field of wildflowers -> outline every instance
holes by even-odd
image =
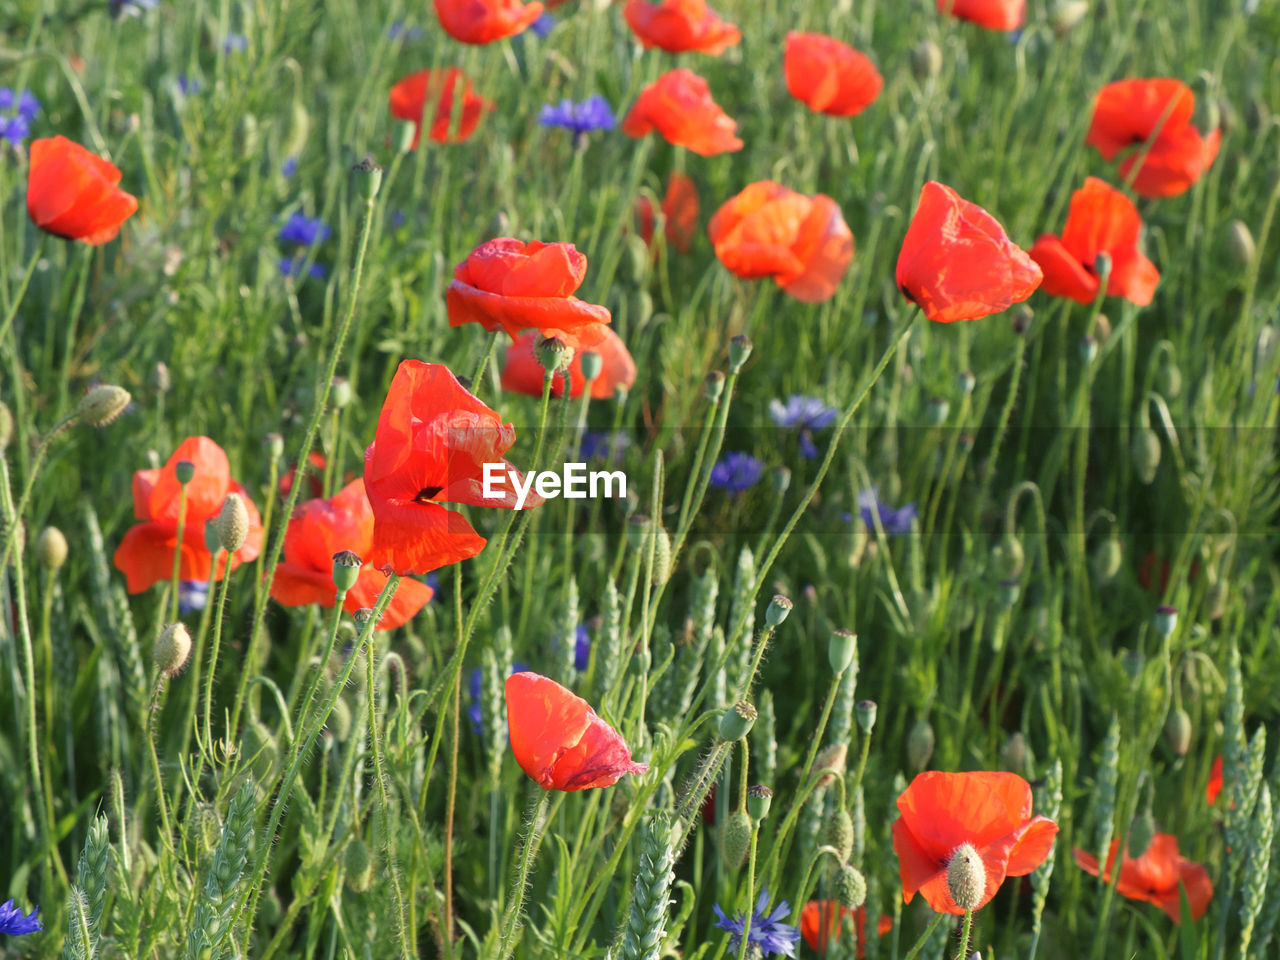
[[[1280,956],[1280,571],[1277,555],[1280,286],[1274,218],[1280,194],[1280,4],[1271,0],[549,0],[8,0],[0,10],[0,765],[0,956],[168,960],[865,957],[887,960],[1247,960]]]

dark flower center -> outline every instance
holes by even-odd
[[[429,486],[421,489],[414,498],[414,502],[423,503],[431,501],[444,487],[438,486]]]

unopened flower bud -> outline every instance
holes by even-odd
[[[1192,724],[1190,716],[1185,709],[1177,708],[1169,713],[1165,723],[1164,732],[1167,743],[1174,754],[1180,757],[1186,755],[1190,748],[1192,737]]]
[[[228,494],[215,522],[221,547],[231,555],[243,546],[249,530],[249,515],[243,498],[235,492]]]
[[[284,451],[284,443],[283,438],[280,433],[273,432],[264,437],[264,442],[267,448],[268,455],[272,461],[278,461],[283,457]]]
[[[53,526],[49,526],[44,528],[38,536],[35,543],[35,552],[36,558],[40,565],[51,572],[59,569],[66,561],[68,554],[68,545],[65,537],[59,529]]]
[[[1233,220],[1228,229],[1228,248],[1233,259],[1240,268],[1245,269],[1251,266],[1256,256],[1256,245],[1249,227],[1240,220]]]
[[[175,465],[175,477],[181,486],[185,486],[193,480],[195,473],[195,465],[192,461],[186,460],[180,460]]]
[[[869,699],[858,700],[855,706],[855,715],[859,727],[865,735],[870,735],[875,727],[877,712],[877,703]]]
[[[710,402],[716,402],[723,393],[725,378],[724,374],[719,371],[713,371],[705,377],[704,389],[705,395]]]
[[[765,619],[768,626],[775,628],[783,623],[793,608],[793,602],[785,596],[777,595],[772,598],[765,612]]]
[[[1136,474],[1141,483],[1148,485],[1154,481],[1161,457],[1161,447],[1158,435],[1149,427],[1141,427],[1134,433],[1131,445],[1131,460]]]
[[[942,65],[942,54],[937,44],[930,40],[924,40],[914,47],[911,54],[912,71],[917,80],[922,81],[938,75]]]
[[[721,829],[721,855],[724,866],[730,871],[740,870],[747,858],[754,826],[750,816],[746,810],[735,810],[729,815]]]
[[[1178,612],[1177,607],[1163,605],[1156,608],[1153,623],[1154,629],[1162,638],[1167,637],[1173,632],[1177,624]]]
[[[773,794],[772,790],[766,786],[757,784],[748,788],[746,804],[748,813],[757,824],[768,816]]]
[[[739,701],[725,711],[721,718],[719,725],[719,735],[723,740],[731,742],[743,739],[751,729],[758,716],[756,708],[751,704],[745,701]]]
[[[1025,555],[1020,541],[1011,534],[1005,534],[1001,541],[991,550],[991,557],[992,569],[998,580],[1018,579],[1023,571],[1025,562]]]
[[[354,588],[359,578],[359,574],[363,564],[362,559],[352,551],[344,550],[333,554],[333,578],[335,587],[340,594],[345,594]]]
[[[1049,24],[1055,35],[1060,38],[1064,36],[1073,28],[1078,25],[1088,12],[1089,8],[1088,0],[1060,0],[1051,7],[1049,14]]]
[[[156,666],[165,676],[172,677],[181,670],[189,658],[192,644],[190,635],[185,625],[180,622],[175,622],[165,627],[155,645],[153,652],[153,659]]]
[[[1102,583],[1108,583],[1115,577],[1121,566],[1123,558],[1123,549],[1118,537],[1111,535],[1100,542],[1095,549],[1092,558],[1092,564],[1095,576]]]
[[[600,353],[592,351],[584,351],[581,355],[580,365],[584,379],[589,382],[595,380],[601,375],[603,367],[603,359]]]
[[[76,420],[94,427],[103,427],[114,421],[124,410],[131,400],[131,396],[127,390],[115,385],[99,385],[89,390],[80,400],[75,411]]]
[[[165,394],[171,389],[171,378],[169,369],[163,361],[159,361],[153,366],[150,377],[150,383],[153,389],[159,394]]]
[[[956,905],[967,912],[976,909],[985,895],[986,873],[984,862],[972,844],[964,843],[955,850],[948,865],[946,877],[949,892]]]
[[[1156,825],[1150,807],[1144,807],[1135,817],[1130,827],[1127,853],[1129,857],[1136,859],[1142,857],[1149,849],[1156,833]]]
[[[738,373],[751,354],[754,346],[753,341],[745,335],[740,334],[730,339],[729,350],[729,364],[731,373]]]
[[[856,910],[864,904],[866,896],[866,880],[862,873],[855,867],[847,863],[841,866],[837,879],[836,886],[837,899],[844,908],[851,910]]]
[[[843,777],[846,767],[848,747],[846,743],[835,743],[821,750],[814,759],[813,772],[822,774],[817,783],[817,789],[825,789],[832,785],[837,777]]]
[[[847,862],[852,852],[854,841],[854,829],[852,819],[849,813],[842,808],[837,808],[826,823],[822,842],[836,850],[841,862]]]
[[[1156,372],[1156,383],[1157,389],[1165,398],[1175,398],[1180,394],[1182,386],[1182,375],[1179,366],[1169,355],[1164,354]]]
[[[920,720],[914,724],[908,734],[907,741],[907,755],[909,767],[914,774],[923,771],[928,764],[932,756],[935,744],[935,735],[931,724],[926,720]]]

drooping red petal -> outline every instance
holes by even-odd
[[[36,226],[53,234],[95,245],[106,243],[116,236],[122,223],[137,210],[137,199],[117,186],[121,179],[121,171],[111,163],[62,136],[33,140],[30,147],[27,204],[29,216]]]
[[[1042,290],[1050,295],[1069,298],[1081,303],[1090,304],[1096,297],[1099,284],[1097,277],[1069,252],[1056,236],[1047,234],[1040,237],[1029,251],[1029,255],[1041,268],[1043,275]]]
[[[621,125],[623,134],[639,138],[655,130],[671,144],[684,147],[702,156],[711,156],[741,150],[744,144],[736,135],[736,124],[712,98],[707,81],[686,68],[678,68],[663,75],[643,89]]]
[[[785,42],[784,65],[788,91],[814,111],[841,117],[852,117],[863,111],[877,98],[883,87],[883,78],[869,59],[848,45],[832,37],[817,33],[802,33],[793,31],[788,34]]]

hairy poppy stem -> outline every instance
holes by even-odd
[[[973,911],[974,910],[970,909],[965,911],[962,928],[960,943],[960,948],[956,956],[956,960],[967,960],[971,931]]]
[[[203,712],[203,740],[199,743],[202,756],[206,757],[211,767],[215,765],[211,732],[211,709],[214,683],[219,653],[222,623],[230,576],[228,572],[213,591],[214,601],[213,622],[208,669],[205,679],[205,686]],[[219,553],[226,551],[214,551],[213,561],[215,570]]]
[[[533,811],[521,852],[521,857],[510,899],[503,921],[503,927],[499,944],[499,959],[508,960],[516,947],[529,875],[550,814],[551,792],[538,787],[541,795]],[[556,806],[563,797],[564,793],[556,793]]]
[[[5,318],[0,324],[0,342],[2,342],[9,329],[11,324],[14,319],[23,299],[41,255],[40,247],[38,243],[29,261],[16,295],[6,312]]]

